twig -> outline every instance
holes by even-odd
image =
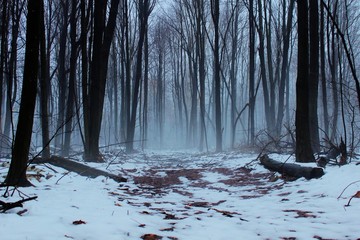
[[[20,200],[16,202],[12,202],[8,203],[6,202],[0,201],[0,205],[3,205],[0,207],[0,211],[3,213],[4,213],[8,210],[12,209],[13,208],[19,207],[23,207],[23,206],[22,202],[23,203],[27,201],[33,200],[37,199],[37,196],[33,196],[35,197],[31,197],[24,199]]]
[[[360,180],[358,180],[353,182],[352,182],[345,187],[341,193],[337,198],[337,199],[341,198],[341,197],[346,190],[347,188],[356,183],[360,182]]]

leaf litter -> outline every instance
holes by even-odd
[[[256,155],[231,152],[211,154],[181,152],[165,152],[161,151],[118,156],[109,163],[90,165],[128,178],[130,182],[118,184],[111,180],[99,177],[90,180],[72,173],[64,175],[64,170],[54,167],[55,172],[43,166],[37,166],[30,172],[37,183],[35,189],[23,189],[29,194],[39,195],[39,201],[27,203],[26,220],[14,219],[11,213],[6,214],[0,225],[0,232],[16,224],[28,225],[23,231],[18,231],[15,235],[5,234],[5,239],[41,239],[45,234],[53,239],[61,239],[65,236],[74,239],[230,239],[238,238],[247,239],[354,239],[360,237],[356,222],[360,204],[354,203],[351,211],[344,211],[344,205],[349,197],[358,198],[359,184],[348,190],[354,195],[349,194],[338,200],[336,197],[346,184],[359,178],[353,166],[344,166],[340,168],[327,168],[327,173],[320,179],[309,181],[302,179],[290,183],[278,178],[274,178],[274,173],[264,169],[255,162]],[[68,221],[82,225],[82,231],[68,228]],[[40,223],[46,224],[50,228],[34,231]],[[289,156],[273,155],[274,159],[287,159]],[[2,170],[2,176],[7,172]],[[51,173],[51,178],[45,177]],[[72,206],[78,206],[75,210]]]

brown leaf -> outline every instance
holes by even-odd
[[[360,198],[360,191],[357,191],[356,194],[353,195],[354,198]]]
[[[232,215],[237,214],[239,213],[233,212],[232,212],[221,210],[214,208],[212,209],[219,213],[222,213],[224,216],[232,218],[230,217],[235,217]]]
[[[171,240],[178,240],[178,238],[170,236],[166,237]]]
[[[167,213],[165,213],[165,215],[164,219],[169,220],[177,220],[178,219],[175,215]]]
[[[170,228],[165,228],[159,230],[161,231],[174,231],[175,227],[168,227]]]
[[[140,237],[144,240],[159,240],[163,238],[164,237],[159,236],[155,234],[146,234]]]
[[[17,215],[21,216],[29,210],[25,209],[23,210],[22,210],[18,212],[17,211]]]
[[[86,224],[86,222],[82,220],[75,220],[77,221],[73,221],[73,225],[77,225]]]

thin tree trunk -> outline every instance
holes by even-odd
[[[254,145],[255,141],[255,33],[254,4],[254,0],[250,0],[249,3],[249,118],[248,122],[249,134],[248,141],[250,145]]]
[[[145,38],[146,30],[148,23],[148,18],[152,10],[151,1],[149,0],[142,0],[138,2],[139,25],[140,23],[139,30],[139,37],[137,49],[136,66],[134,79],[134,83],[132,100],[131,109],[131,113],[129,125],[127,129],[127,137],[126,152],[133,152],[134,148],[134,140],[136,124],[136,119],[139,93],[142,74],[142,63],[143,47]]]
[[[66,71],[66,47],[67,39],[68,19],[68,15],[69,5],[67,0],[63,0],[61,3],[62,9],[62,21],[60,27],[59,49],[58,62],[59,62],[58,73],[59,98],[58,99],[58,117],[57,124],[56,128],[59,129],[58,134],[55,139],[55,145],[57,148],[61,148],[63,141],[63,135],[64,131],[63,130],[65,111],[66,89],[67,88]]]
[[[220,66],[220,46],[219,42],[220,38],[219,25],[220,11],[219,0],[211,0],[211,12],[214,25],[214,87],[215,105],[215,109],[216,143],[216,151],[222,151],[222,131],[221,116],[222,118],[221,109],[221,89]]]
[[[318,110],[318,94],[319,72],[319,21],[318,0],[311,0],[309,5],[310,11],[310,56],[309,89],[309,97],[310,95],[309,104],[309,108],[310,130],[310,139],[313,150],[313,152],[319,152],[320,150],[319,129],[317,108]]]
[[[283,36],[284,40],[283,53],[282,58],[281,73],[279,89],[278,102],[278,110],[276,127],[277,135],[280,136],[281,132],[282,124],[284,116],[285,94],[286,81],[288,80],[289,62],[289,56],[290,40],[293,18],[293,11],[295,3],[295,0],[290,0],[289,6],[288,9],[286,26],[284,26]],[[286,95],[290,95],[288,91],[286,91]],[[285,12],[284,10],[284,14],[285,16]],[[286,2],[287,0],[283,1]],[[285,2],[284,5],[285,7]]]
[[[324,131],[326,138],[329,134],[329,116],[328,112],[327,91],[327,80],[325,68],[326,68],[325,61],[325,56],[326,58],[325,51],[325,25],[324,8],[323,4],[320,4],[320,14],[321,18],[320,23],[320,63],[321,79],[322,97],[323,113]]]
[[[48,79],[49,75],[48,73],[49,69],[46,52],[47,52],[46,47],[45,24],[44,16],[43,14],[40,18],[40,57],[41,64],[40,85],[40,106],[41,114],[42,138],[42,142],[43,148],[42,153],[42,157],[46,158],[50,157],[50,147],[49,126],[49,118],[48,107],[49,95],[48,90],[49,88],[48,83]],[[44,14],[44,10],[40,13]]]
[[[77,0],[72,0],[70,22],[70,43],[71,47],[70,54],[70,65],[68,87],[68,94],[66,112],[65,136],[63,148],[62,153],[63,156],[69,156],[71,138],[74,114],[75,94],[76,71],[77,65],[77,55],[78,49],[76,39],[76,22],[77,4]]]

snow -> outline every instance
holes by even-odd
[[[15,193],[7,198],[0,196],[1,201],[14,202],[22,198],[38,196],[37,200],[25,202],[23,208],[15,208],[0,214],[0,227],[1,239],[9,240],[14,239],[78,239],[95,240],[100,239],[115,240],[145,238],[146,234],[154,234],[165,239],[329,239],[360,239],[359,217],[360,207],[360,199],[353,198],[350,205],[345,207],[350,197],[360,190],[360,183],[355,183],[346,188],[351,183],[360,179],[360,166],[354,162],[341,167],[328,165],[322,178],[309,180],[301,179],[290,182],[274,178],[274,174],[265,169],[256,161],[257,155],[234,152],[206,154],[191,152],[160,151],[156,152],[149,151],[131,155],[114,153],[107,163],[90,165],[128,178],[128,183],[118,183],[104,177],[90,179],[57,167],[38,165],[28,171],[29,178],[36,187],[22,188],[9,193]],[[8,163],[3,158],[0,162],[0,177],[6,177]],[[272,154],[270,158],[294,163],[293,157]],[[6,188],[0,188],[2,195]],[[28,210],[22,214],[18,212],[22,210]],[[338,198],[344,189],[344,193]]]

